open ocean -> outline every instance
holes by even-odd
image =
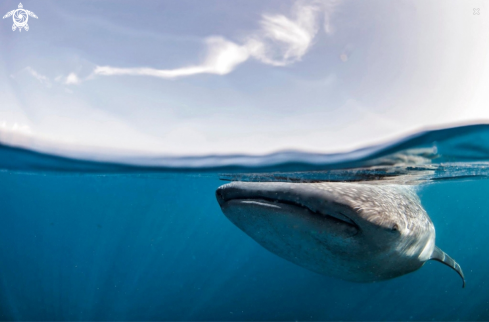
[[[423,132],[395,142],[343,154],[326,155],[291,152],[262,156],[225,156],[123,160],[118,163],[100,163],[59,157],[3,145],[0,149],[0,319],[5,320],[417,320],[489,320],[489,125],[474,125],[449,129]],[[305,182],[314,181],[387,181],[414,186],[436,229],[436,243],[460,264],[465,274],[467,285],[462,289],[460,279],[454,271],[437,262],[429,261],[419,270],[392,280],[367,284],[352,283],[317,274],[289,262],[266,250],[229,221],[223,214],[216,200],[215,191],[220,185],[232,180]]]

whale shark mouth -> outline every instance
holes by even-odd
[[[358,224],[343,212],[339,209],[334,209],[334,205],[325,210],[325,207],[319,207],[312,202],[299,198],[293,193],[278,193],[274,190],[257,190],[246,188],[247,183],[242,186],[238,181],[230,184],[219,187],[216,192],[216,197],[221,207],[231,202],[240,202],[244,204],[273,208],[282,208],[281,205],[286,205],[289,209],[298,208],[305,210],[311,215],[315,216],[319,216],[333,223],[346,225],[357,230],[361,229]]]

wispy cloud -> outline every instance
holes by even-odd
[[[29,66],[27,66],[20,72],[26,72],[30,75],[36,79],[42,84],[48,87],[51,87],[51,82],[49,78],[39,73],[35,70]]]
[[[321,2],[322,11],[324,12],[324,20],[323,27],[326,34],[333,34],[334,32],[334,28],[332,25],[331,21],[331,17],[333,13],[339,5],[341,2],[341,0],[329,0],[327,1]]]
[[[301,2],[295,4],[292,12],[296,19],[291,19],[283,15],[264,15],[261,22],[262,28],[259,32],[249,38],[246,45],[252,53],[253,57],[267,64],[278,66],[284,66],[295,62],[301,59],[307,52],[310,48],[318,30],[318,17],[321,7],[316,4],[305,5]]]
[[[108,66],[97,66],[93,74],[110,76],[115,75],[133,75],[150,76],[164,78],[173,78],[193,75],[205,73],[223,75],[228,73],[235,69],[235,67],[248,59],[250,55],[246,47],[240,46],[221,37],[211,37],[206,40],[208,51],[207,57],[203,63],[198,65],[175,69],[157,69],[145,67],[141,68],[119,68]]]
[[[301,60],[313,44],[313,40],[317,33],[320,13],[325,11],[328,16],[332,10],[325,10],[324,4],[318,1],[312,2],[299,1],[292,8],[290,17],[280,14],[274,15],[264,14],[260,23],[261,28],[248,36],[239,44],[218,36],[206,38],[207,52],[206,59],[200,64],[174,69],[157,69],[149,67],[123,68],[108,66],[98,66],[93,70],[93,75],[111,76],[120,75],[149,76],[169,79],[200,74],[211,74],[224,75],[230,73],[239,65],[251,58],[257,59],[263,63],[275,66],[284,66]]]

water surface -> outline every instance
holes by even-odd
[[[3,320],[483,320],[489,319],[489,256],[489,217],[489,180],[489,128],[486,124],[420,133],[400,141],[343,154],[327,155],[287,152],[265,156],[221,156],[125,160],[115,163],[102,163],[64,158],[6,146],[0,148],[0,315]],[[231,223],[222,213],[215,199],[214,189],[230,180],[307,182],[324,181],[367,181],[371,184],[395,183],[415,186],[423,205],[436,226],[437,244],[462,266],[467,280],[466,288],[462,289],[457,274],[438,262],[428,262],[418,271],[390,281],[368,284],[357,284],[319,275],[288,262],[265,250]]]

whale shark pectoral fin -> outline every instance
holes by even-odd
[[[439,248],[436,245],[430,258],[430,260],[434,260],[442,263],[450,267],[456,271],[459,274],[463,281],[463,289],[465,286],[465,280],[463,272],[459,264]]]

